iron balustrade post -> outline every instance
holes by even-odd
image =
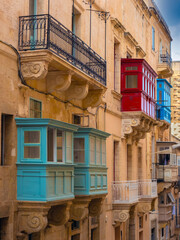
[[[47,22],[48,20],[47,29],[47,47],[45,48],[49,49],[50,47],[50,16],[48,13]]]

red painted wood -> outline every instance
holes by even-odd
[[[145,113],[149,116],[155,119],[155,83],[157,75],[155,72],[147,62],[143,59],[121,59],[121,95],[122,93],[121,110],[122,112],[127,111],[141,111]],[[135,88],[126,88],[126,76],[130,76],[128,75],[136,75],[137,77],[137,87]],[[133,82],[135,82],[134,79]]]

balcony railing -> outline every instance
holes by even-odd
[[[19,19],[19,50],[22,51],[29,50],[33,50],[48,49],[71,64],[98,81],[104,85],[106,85],[106,61],[102,58],[85,43],[78,37],[69,30],[62,24],[50,15],[46,14],[42,15],[21,16]]]
[[[180,215],[176,215],[175,218],[175,220],[176,228],[180,229]]]
[[[157,180],[142,180],[144,181],[139,181],[138,194],[140,199],[141,198],[149,198],[156,197],[157,195]]]
[[[165,63],[169,65],[171,67],[172,60],[170,54],[166,51],[162,51],[164,52],[160,52],[159,55],[159,62],[160,64]]]
[[[138,201],[139,199],[144,198],[153,198],[157,196],[157,181],[155,180],[144,180],[142,181],[133,181],[117,182],[113,182],[112,185],[112,190],[113,204],[133,203]]]

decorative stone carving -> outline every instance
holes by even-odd
[[[63,205],[54,206],[52,207],[51,208],[48,213],[48,223],[53,225],[58,226],[65,224],[69,219],[70,215],[70,210],[71,202],[68,203]]]
[[[67,90],[70,87],[71,83],[71,78],[73,73],[70,71],[65,71],[67,72],[61,71],[52,71],[54,72],[49,72],[47,76],[47,92],[51,92],[58,91],[62,92]]]
[[[99,199],[95,199],[91,200],[90,204],[89,205],[89,215],[92,217],[99,216],[101,213],[102,209],[102,205],[103,199],[101,198]]]
[[[72,219],[76,221],[78,221],[82,220],[87,217],[88,213],[88,210],[89,200],[85,201],[87,200],[83,201],[79,200],[80,201],[76,200],[78,201],[74,201],[71,207],[70,212],[70,219]]]
[[[139,213],[146,213],[150,211],[151,209],[151,202],[143,202],[141,203],[142,202],[138,203],[137,210]]]
[[[69,100],[75,99],[76,100],[81,100],[85,98],[86,98],[86,97],[88,93],[89,85],[86,83],[82,84],[78,84],[78,83],[74,81],[75,82],[72,82],[70,86],[66,92],[66,99]]]
[[[37,80],[44,79],[46,76],[48,72],[48,63],[44,61],[40,61],[42,62],[31,62],[25,63],[25,61],[22,65],[21,69],[23,76],[25,80]]]
[[[114,222],[126,222],[128,220],[129,216],[129,210],[114,210],[113,213]]]
[[[23,212],[25,213],[20,213],[18,227],[19,227],[19,231],[18,235],[20,239],[22,238],[23,240],[24,233],[29,234],[41,231],[42,230],[47,226],[47,215],[46,213],[32,212]]]
[[[123,113],[122,118],[122,136],[127,137],[132,137],[132,140],[135,141],[139,141],[139,140],[144,138],[147,132],[150,132],[152,129],[153,125],[155,122],[154,120],[142,113]]]
[[[102,102],[103,91],[101,90],[89,90],[87,97],[83,100],[83,107],[85,108],[90,107],[94,108],[92,107],[96,107],[99,106]]]

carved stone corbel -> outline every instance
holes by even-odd
[[[30,209],[27,213],[27,211],[21,212],[21,210],[18,216],[18,233],[17,235],[18,239],[23,239],[25,238],[27,234],[36,233],[34,232],[39,232],[44,229],[47,225],[48,221],[47,220],[47,211],[41,211],[33,212],[33,208],[31,212]]]
[[[150,211],[151,209],[151,202],[139,202],[137,206],[137,211],[140,213],[146,213]]]
[[[102,207],[104,199],[102,198],[98,198],[100,199],[92,199],[89,205],[89,215],[92,217],[98,216],[100,215],[102,211]]]
[[[91,107],[93,108],[99,106],[102,102],[103,91],[101,90],[89,90],[87,97],[83,100],[83,106],[84,108]]]
[[[51,92],[58,91],[62,92],[67,90],[70,87],[71,83],[72,74],[74,74],[70,71],[51,71],[53,72],[49,72],[47,76],[47,92]]]
[[[75,99],[76,100],[81,100],[85,98],[86,98],[87,94],[88,94],[89,86],[87,83],[79,84],[77,82],[73,81],[68,89],[65,94],[66,95],[66,99],[69,100]]]
[[[65,224],[69,219],[70,215],[70,209],[72,202],[68,202],[67,204],[55,206],[52,206],[48,213],[48,223],[53,225],[58,226]]]
[[[48,62],[44,61],[37,61],[35,62],[26,62],[22,63],[21,71],[22,71],[23,76],[25,80],[37,80],[44,79],[46,76],[48,72]]]
[[[87,200],[81,201],[83,200],[77,200],[77,201],[75,200],[72,205],[70,211],[70,219],[72,219],[76,221],[78,221],[82,220],[86,218],[88,214],[88,209],[89,201],[91,200]]]
[[[129,210],[114,210],[113,213],[113,221],[116,222],[126,222],[129,218]]]

